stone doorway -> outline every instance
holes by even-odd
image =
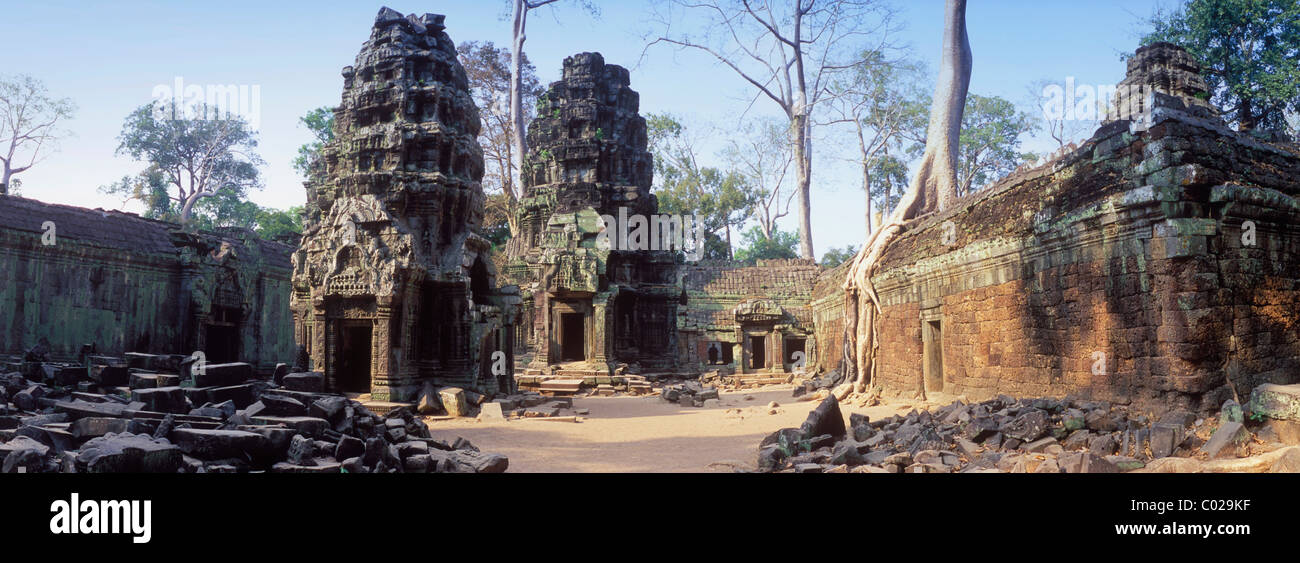
[[[942,326],[940,320],[923,320],[923,374],[925,390],[929,392],[942,392],[944,388],[944,373]]]
[[[585,328],[585,316],[581,313],[560,313],[560,349],[561,361],[584,361],[586,357]]]
[[[336,378],[338,391],[353,393],[369,393],[371,389],[371,359],[373,327],[366,325],[343,326],[340,332],[340,344],[339,357],[340,363]]]
[[[755,370],[759,370],[766,367],[766,336],[750,336],[751,363],[750,368]]]
[[[231,308],[214,305],[205,326],[203,351],[209,363],[227,363],[240,361],[238,314],[238,310]]]
[[[807,362],[806,349],[806,338],[796,338],[792,337],[784,339],[784,352],[785,356],[784,361],[787,365],[787,369],[795,369],[795,364],[802,362],[805,366]]]

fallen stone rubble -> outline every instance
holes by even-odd
[[[287,365],[280,365],[271,381],[258,379],[249,363],[208,364],[203,370],[192,370],[193,362],[184,357],[129,354],[123,358],[91,356],[85,366],[54,365],[30,359],[20,363],[0,363],[0,368],[20,368],[0,376],[0,469],[4,472],[147,472],[220,473],[224,472],[349,473],[505,472],[509,463],[505,456],[482,452],[460,437],[451,444],[431,438],[428,427],[408,408],[400,407],[380,416],[348,397],[323,392],[324,380],[322,373],[288,373]]]
[[[1086,473],[1231,471],[1246,467],[1235,459],[1270,451],[1265,447],[1300,443],[1300,408],[1300,386],[1289,386],[1291,395],[1277,391],[1281,386],[1260,386],[1247,408],[1228,400],[1217,419],[1205,419],[1185,411],[1170,411],[1157,418],[1104,402],[1044,398],[1018,399],[1004,396],[971,405],[958,401],[937,409],[871,421],[866,416],[852,414],[846,424],[835,396],[828,396],[809,415],[802,427],[781,429],[762,440],[757,459],[759,472],[835,473]],[[1276,452],[1267,466],[1253,470],[1280,472],[1300,471],[1300,446]],[[1257,426],[1259,434],[1252,433],[1248,423]]]
[[[720,405],[719,390],[713,386],[706,386],[697,381],[688,381],[682,384],[666,385],[661,389],[660,398],[671,403],[676,403],[681,406],[698,407],[715,407]]]

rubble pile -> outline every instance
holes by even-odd
[[[409,409],[402,406],[381,416],[345,396],[323,392],[324,376],[318,372],[292,373],[281,363],[271,381],[257,378],[250,363],[213,364],[196,369],[190,357],[129,354],[122,358],[90,356],[86,366],[53,365],[36,360],[0,364],[0,371],[17,370],[0,375],[0,468],[4,473],[69,472],[272,472],[349,473],[504,472],[509,465],[506,456],[481,452],[463,438],[450,444],[431,438],[428,427]]]
[[[663,400],[683,406],[697,407],[714,406],[720,406],[719,391],[717,387],[704,385],[697,381],[688,381],[682,384],[666,385],[661,389],[660,396]]]
[[[792,397],[798,398],[808,395],[814,395],[821,391],[826,391],[823,396],[831,393],[833,389],[844,383],[844,378],[839,370],[833,370],[819,377],[797,382],[795,387],[792,391]]]
[[[1261,442],[1246,425],[1258,423],[1260,438],[1295,445],[1299,440],[1285,436],[1295,432],[1298,422],[1282,419],[1290,415],[1300,420],[1300,410],[1292,411],[1290,400],[1300,397],[1300,386],[1293,386],[1288,395],[1277,390],[1284,386],[1260,386],[1247,408],[1228,400],[1217,419],[1205,419],[1186,411],[1173,410],[1156,417],[1106,402],[1046,398],[1016,399],[1005,395],[972,405],[958,401],[932,411],[912,412],[874,421],[855,412],[845,424],[837,399],[830,395],[811,412],[802,427],[781,429],[762,440],[757,462],[760,472],[954,473],[958,472],[1057,473],[1115,473],[1131,471],[1199,471],[1213,461],[1259,454]],[[1285,458],[1289,464],[1300,459],[1300,447]]]

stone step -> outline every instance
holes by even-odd
[[[380,401],[369,400],[367,401],[361,401],[361,404],[376,415],[383,416],[394,410],[404,406],[409,408],[410,412],[416,412],[417,407],[416,403]]]

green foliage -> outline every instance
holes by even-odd
[[[961,195],[980,189],[1010,173],[1026,159],[1020,151],[1021,137],[1036,126],[1031,115],[1018,110],[1012,102],[996,96],[988,97],[972,94],[967,99],[960,136],[958,156],[958,178]]]
[[[859,250],[859,246],[854,245],[850,245],[843,248],[832,247],[826,251],[821,260],[820,264],[825,267],[830,268],[834,268],[853,258]]]
[[[657,185],[655,193],[661,213],[695,217],[702,223],[705,234],[704,259],[730,259],[732,255],[730,246],[724,236],[729,237],[730,230],[737,229],[752,216],[752,211],[760,195],[745,176],[735,171],[699,166],[691,143],[686,139],[684,126],[673,116],[666,114],[649,114],[647,118],[647,133],[654,158]]]
[[[873,211],[881,211],[886,217],[906,191],[909,183],[907,163],[900,158],[889,154],[885,154],[873,159],[869,169],[871,180],[871,194],[873,199],[879,206]]]
[[[1167,41],[1184,47],[1198,60],[1211,95],[1210,101],[1243,131],[1261,128],[1281,131],[1288,130],[1287,113],[1300,111],[1300,0],[1188,0],[1179,8],[1170,11],[1160,10],[1147,21],[1152,30],[1140,40],[1144,45],[1160,41]]]
[[[298,153],[293,162],[294,169],[305,178],[310,178],[312,168],[319,159],[323,145],[334,138],[334,115],[333,108],[327,107],[320,107],[309,112],[299,119],[300,123],[308,128],[314,137],[313,141],[299,147]]]
[[[798,252],[799,238],[797,233],[773,229],[771,238],[767,238],[759,227],[753,226],[742,235],[741,246],[735,253],[736,260],[750,264],[755,264],[758,260],[779,259],[789,259],[798,258]]]
[[[174,105],[150,104],[138,108],[127,117],[120,135],[117,152],[147,163],[142,188],[125,190],[121,182],[106,188],[108,192],[123,192],[131,199],[140,199],[149,209],[159,213],[177,213],[181,222],[186,223],[190,218],[184,216],[187,205],[193,206],[190,210],[191,216],[203,208],[210,210],[214,220],[228,219],[215,210],[251,205],[245,201],[248,190],[262,188],[259,166],[264,163],[256,153],[257,143],[256,134],[243,118],[219,113],[219,109],[199,103],[186,111]],[[165,206],[160,201],[159,181],[152,174],[159,174],[170,201]]]
[[[598,142],[604,139],[604,133],[602,128],[597,128],[597,129],[595,133],[595,138]]]

